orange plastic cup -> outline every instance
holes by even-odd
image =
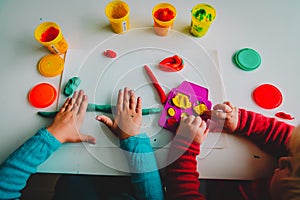
[[[167,36],[172,29],[174,21],[176,17],[177,13],[176,8],[172,5],[168,3],[159,3],[161,4],[157,4],[152,10],[152,14],[154,22],[154,29],[157,35],[162,36]],[[162,13],[157,13],[160,12]]]
[[[130,27],[129,18],[130,9],[128,5],[124,1],[116,0],[107,4],[105,9],[105,13],[110,22],[112,30],[116,33],[123,33],[129,30]]]
[[[47,47],[49,51],[55,54],[63,54],[67,51],[68,47],[68,45],[64,37],[63,36],[60,28],[59,25],[53,22],[45,22],[41,24],[35,29],[34,35],[36,40],[46,47]]]

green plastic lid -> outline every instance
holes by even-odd
[[[234,56],[234,61],[239,68],[246,71],[250,71],[254,70],[260,66],[261,62],[261,58],[259,54],[254,50],[249,48],[245,48],[236,52],[236,53]]]

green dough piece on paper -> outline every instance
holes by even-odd
[[[64,93],[66,96],[70,96],[73,95],[73,94],[79,85],[80,85],[81,81],[79,77],[71,77],[73,78],[69,79],[64,89]]]

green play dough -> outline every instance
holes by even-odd
[[[71,77],[73,78],[69,79],[64,89],[64,93],[66,96],[70,96],[73,95],[73,94],[79,85],[80,85],[81,81],[79,77]]]

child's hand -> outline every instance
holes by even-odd
[[[120,90],[118,96],[115,119],[113,120],[106,116],[102,115],[96,117],[97,120],[102,122],[120,139],[125,139],[136,135],[140,133],[140,128],[142,121],[142,102],[140,98],[136,99],[135,95],[133,91],[128,89],[129,88],[124,88],[124,91]]]
[[[80,129],[83,122],[87,107],[88,103],[88,99],[82,90],[78,93],[76,90],[72,98],[68,98],[64,104],[55,117],[53,122],[47,129],[54,137],[62,143],[69,142],[87,142],[95,144],[95,138],[91,136],[85,135],[80,133]]]
[[[216,132],[220,131],[229,133],[233,133],[236,130],[238,122],[238,108],[233,106],[230,102],[225,102],[222,104],[218,104],[213,107],[213,111],[205,111],[205,115],[209,116],[210,120],[209,126],[209,130],[212,132]]]
[[[206,127],[207,127],[206,122],[202,120],[200,116],[194,117],[196,116],[191,115],[190,116],[186,116],[182,118],[181,118],[179,127],[178,128],[176,132],[177,135],[180,135],[184,137],[190,142],[194,141],[200,144],[203,142],[207,134],[208,130]]]

